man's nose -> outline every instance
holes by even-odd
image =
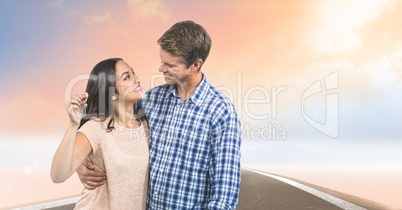
[[[166,68],[167,69],[165,64],[160,64],[158,71],[161,72],[166,72]]]

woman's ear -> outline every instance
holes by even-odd
[[[111,98],[112,101],[115,101],[117,98],[114,94]]]

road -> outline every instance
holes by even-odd
[[[269,177],[246,170],[242,170],[242,178],[238,210],[266,210],[270,209],[275,210],[297,210],[307,209],[332,210],[341,210],[343,209],[333,204],[318,197],[293,186],[273,178]]]
[[[354,196],[338,192],[288,178],[262,172],[250,169],[242,169],[242,176],[238,210],[338,210],[342,209],[353,210],[358,210],[373,209],[384,210],[388,208],[383,205]],[[34,209],[61,210],[69,210],[73,209],[78,197],[54,201],[16,208],[17,210]]]
[[[369,209],[382,210],[391,209],[383,205],[375,202],[332,190],[295,180],[254,170],[250,170],[242,169],[242,176],[238,210],[322,210],[337,210],[341,209],[354,210],[360,210]]]

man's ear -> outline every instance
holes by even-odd
[[[201,67],[203,63],[204,62],[200,59],[198,60],[194,63],[191,65],[191,70],[196,71],[198,71]]]

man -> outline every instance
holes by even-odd
[[[209,53],[211,45],[211,39],[203,27],[191,21],[183,21],[175,24],[159,38],[161,64],[159,70],[164,76],[167,83],[149,90],[141,105],[149,121],[151,135],[150,140],[150,176],[147,200],[147,209],[222,209],[227,210],[237,208],[240,183],[240,154],[241,132],[240,122],[233,104],[217,90],[209,84],[201,69]],[[86,187],[91,183],[85,174],[89,172],[82,167],[78,172]]]

